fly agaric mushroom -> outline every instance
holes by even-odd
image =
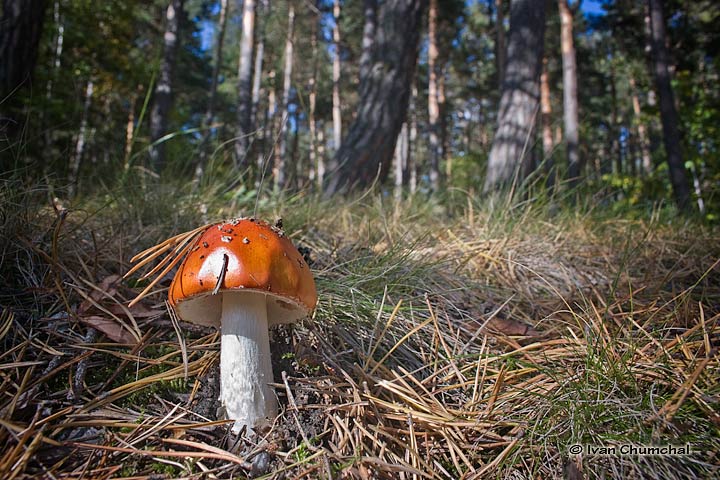
[[[317,301],[316,289],[311,272],[303,257],[279,228],[251,218],[242,218],[210,226],[197,240],[178,270],[169,290],[169,301],[182,321],[221,327],[221,369],[220,401],[228,419],[235,420],[233,431],[237,433],[245,426],[255,428],[257,421],[277,415],[277,399],[269,385],[273,380],[268,328],[274,325],[292,323],[311,314]]]

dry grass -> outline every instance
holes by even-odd
[[[148,284],[119,281],[134,254],[168,237],[206,222],[195,211],[159,216],[140,202],[131,206],[116,199],[97,212],[92,201],[72,210],[39,206],[45,200],[6,191],[3,205],[0,337],[0,478],[98,479],[103,478],[467,478],[712,478],[718,474],[720,299],[720,244],[716,231],[651,221],[604,221],[574,217],[552,217],[534,209],[501,217],[469,206],[456,215],[431,202],[385,203],[378,199],[328,207],[318,202],[302,200],[265,204],[259,213],[271,220],[282,212],[288,234],[309,250],[321,301],[314,317],[295,327],[274,333],[276,388],[284,412],[271,426],[239,440],[229,436],[227,423],[215,419],[219,338],[215,332],[185,325],[178,335],[164,306],[165,275],[145,299],[130,308],[127,303]],[[567,448],[573,444],[691,445],[691,455],[668,457],[572,455]],[[208,207],[217,219],[247,213],[241,203],[232,208]]]

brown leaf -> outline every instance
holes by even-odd
[[[92,289],[88,294],[91,299],[98,303],[100,303],[108,297],[101,292],[105,292],[110,296],[115,296],[117,293],[117,286],[123,278],[119,275],[114,274],[106,277],[97,286],[100,290]],[[81,315],[89,310],[93,307],[92,302],[86,299],[81,304],[78,311]]]
[[[106,335],[110,339],[116,342],[121,343],[133,344],[136,343],[134,336],[114,320],[98,316],[80,316],[80,321],[91,327],[96,329]]]

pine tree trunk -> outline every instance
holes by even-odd
[[[396,198],[401,198],[403,186],[408,183],[406,177],[407,171],[409,140],[409,134],[407,121],[402,124],[401,130],[396,143],[394,155],[394,189]]]
[[[375,37],[375,33],[377,26],[377,0],[364,0],[364,21],[362,43],[362,49],[360,59],[359,75],[360,81],[368,75],[371,64],[371,51],[373,42]]]
[[[422,23],[422,16],[427,5],[426,0],[387,0],[381,4],[378,12],[379,26],[372,51],[372,66],[369,74],[360,85],[360,100],[357,115],[340,149],[336,154],[338,169],[328,183],[326,194],[345,192],[355,188],[360,189],[370,186],[378,175],[381,181],[385,179],[390,168],[397,136],[406,117],[411,83],[417,60],[419,33]]]
[[[81,121],[76,141],[75,151],[70,163],[68,183],[69,183],[68,192],[71,198],[77,194],[77,189],[79,178],[79,174],[86,143],[87,127],[90,108],[92,103],[92,99],[94,88],[94,83],[91,77],[87,81]]]
[[[216,39],[213,60],[213,68],[211,76],[211,82],[206,111],[203,123],[204,132],[198,161],[196,166],[194,178],[195,183],[199,182],[204,172],[207,155],[207,144],[211,135],[211,127],[215,113],[215,101],[217,94],[217,90],[219,74],[222,62],[222,57],[229,5],[229,0],[221,0],[220,5],[220,10],[218,22],[218,31]]]
[[[669,70],[669,56],[666,46],[665,22],[663,14],[662,0],[649,0],[649,7],[652,33],[651,42],[656,87],[659,95],[661,120],[663,131],[663,138],[666,152],[670,178],[676,202],[680,210],[686,210],[690,208],[690,188],[682,157],[678,114],[675,107],[674,93],[672,88]]]
[[[287,180],[287,135],[289,119],[289,105],[293,63],[294,47],[294,31],[295,17],[294,6],[290,3],[288,13],[288,26],[284,57],[285,58],[284,69],[283,87],[281,104],[282,112],[279,142],[279,153],[276,158],[274,173],[275,189],[281,189],[285,187]]]
[[[428,171],[431,190],[437,192],[440,187],[440,167],[441,147],[439,137],[439,113],[437,78],[438,78],[438,41],[437,34],[438,0],[430,0],[429,6],[428,25],[428,121],[429,156],[430,162]]]
[[[47,0],[2,0],[2,16],[0,20],[0,80],[0,99],[4,100],[10,94],[20,86],[28,83],[34,69],[37,58],[47,4]]]
[[[312,68],[310,77],[308,81],[308,114],[309,144],[309,180],[311,185],[314,184],[322,185],[322,178],[319,177],[319,173],[317,153],[317,122],[316,117],[317,95],[318,50],[318,40],[319,24],[321,17],[319,13],[319,0],[316,0],[315,5],[318,13],[312,21],[311,30],[311,44]]]
[[[561,23],[561,46],[563,70],[563,108],[564,128],[568,166],[568,175],[571,186],[577,185],[580,178],[582,166],[578,150],[579,142],[578,115],[577,82],[576,56],[573,35],[573,19],[574,13],[568,5],[567,0],[558,0]]]
[[[542,62],[542,71],[540,81],[541,113],[542,134],[543,158],[546,171],[548,175],[548,185],[554,185],[554,163],[552,154],[554,147],[552,127],[552,106],[550,92],[548,65],[548,58],[544,56]]]
[[[269,0],[260,0],[258,16],[259,18],[258,24],[256,45],[255,60],[253,72],[252,95],[251,120],[250,121],[251,128],[257,129],[259,133],[263,130],[259,128],[257,121],[257,116],[259,108],[262,84],[264,55],[265,51],[266,19],[270,12]]]
[[[205,126],[211,125],[214,117],[215,109],[215,100],[216,98],[219,74],[222,62],[222,57],[229,5],[229,0],[220,0],[220,10],[218,24],[218,32],[216,40],[213,62],[213,69],[211,79],[211,84],[205,118]]]
[[[168,118],[172,103],[172,89],[174,70],[179,42],[179,25],[183,7],[183,0],[170,0],[166,13],[166,21],[163,53],[159,70],[159,74],[154,93],[154,100],[150,115],[150,126],[151,146],[149,150],[150,155],[151,167],[155,172],[160,173],[164,167],[165,161],[165,143],[157,141],[167,134]]]
[[[492,144],[484,187],[484,191],[488,192],[508,184],[521,173],[521,166],[529,153],[539,101],[539,88],[543,51],[545,20],[545,2],[537,2],[533,0],[513,0],[511,8],[506,67],[498,116],[498,125]]]
[[[409,122],[408,155],[406,167],[407,172],[403,176],[408,179],[408,185],[411,194],[416,194],[418,183],[418,165],[416,153],[417,139],[418,134],[417,109],[416,109],[418,94],[417,81],[416,76],[413,76],[411,95],[408,108]]]
[[[244,0],[242,21],[243,25],[241,38],[238,71],[238,92],[237,127],[235,146],[235,163],[242,171],[249,166],[249,153],[250,137],[252,133],[251,121],[252,99],[252,79],[255,12],[255,0]]]
[[[633,109],[635,120],[636,133],[641,154],[642,169],[646,175],[652,173],[652,163],[647,136],[647,131],[642,119],[642,112],[636,86],[635,78],[631,75],[629,79],[629,84],[631,92]]]
[[[611,59],[610,64],[609,74],[611,101],[611,124],[608,132],[611,138],[610,147],[611,145],[611,155],[615,160],[615,173],[619,175],[623,175],[623,160],[622,153],[620,148],[619,139],[620,134],[619,129],[620,122],[618,112],[618,105],[614,62]]]
[[[499,87],[502,89],[504,78],[506,58],[506,48],[504,20],[503,4],[503,0],[495,0],[496,16],[496,56]]]
[[[335,0],[333,10],[334,21],[333,34],[333,44],[334,50],[332,75],[333,81],[333,94],[332,98],[333,102],[332,108],[333,126],[333,144],[335,151],[339,150],[342,140],[342,124],[341,103],[340,90],[341,68],[340,52],[341,48],[340,41],[340,32],[339,25],[341,9],[340,0]]]

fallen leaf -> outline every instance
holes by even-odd
[[[114,320],[105,318],[100,316],[79,316],[80,321],[89,326],[94,328],[102,333],[112,340],[119,343],[134,344],[136,343],[134,336]]]

